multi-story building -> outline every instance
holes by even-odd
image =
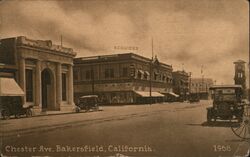
[[[151,101],[163,101],[166,93],[172,92],[172,66],[162,63],[158,61],[156,56],[153,61],[151,59],[140,56],[136,54],[130,53],[126,53],[124,54],[119,54],[98,56],[75,58],[74,61],[74,86],[75,102],[79,96],[93,94],[98,95],[101,102],[105,104],[128,103],[145,103]]]
[[[200,99],[209,99],[210,95],[209,88],[214,84],[212,79],[210,78],[191,78],[190,83],[190,92],[191,96],[196,97]]]
[[[179,100],[182,101],[188,100],[189,96],[189,77],[190,77],[188,73],[183,70],[181,71],[174,71],[173,74],[173,89],[174,93],[178,94],[179,96]]]
[[[73,58],[77,55],[71,48],[67,48],[57,45],[53,45],[51,40],[35,40],[29,39],[23,36],[17,37],[2,39],[0,41],[0,71],[1,83],[10,82],[10,86],[1,86],[0,96],[16,95],[15,89],[10,90],[11,87],[15,87],[19,92],[21,87],[24,94],[21,92],[18,93],[22,96],[22,105],[32,105],[35,113],[38,112],[53,110],[72,110],[74,104],[73,99]]]

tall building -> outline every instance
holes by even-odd
[[[1,81],[13,82],[12,83],[14,87],[18,88],[18,86],[23,90],[24,94],[22,97],[22,105],[32,105],[35,113],[38,113],[43,111],[58,110],[72,110],[74,104],[73,99],[73,58],[77,55],[71,48],[67,48],[57,45],[53,45],[51,40],[35,40],[29,39],[23,36],[18,37],[8,38],[0,40],[0,73]],[[9,90],[7,85],[0,91],[1,94],[5,93]],[[5,78],[11,78],[13,81],[9,81]],[[15,94],[13,90],[12,93],[8,93],[7,95]],[[19,86],[14,85],[16,82]]]
[[[196,97],[202,99],[209,99],[210,95],[209,89],[213,84],[213,80],[210,78],[191,78],[190,83],[190,94],[192,97]]]
[[[244,97],[246,97],[246,77],[245,64],[246,62],[242,60],[239,60],[234,62],[235,66],[235,73],[234,80],[236,85],[241,85],[244,91]]]
[[[151,59],[140,56],[136,54],[130,53],[126,53],[124,54],[119,54],[98,56],[75,58],[74,61],[74,87],[75,101],[77,101],[77,98],[83,95],[87,95],[92,94],[98,95],[100,100],[104,104],[110,104],[133,103],[148,103],[152,97],[152,101],[163,101],[166,93],[172,92],[172,66],[162,63],[155,57],[153,61]],[[150,95],[150,85],[151,87],[151,98]]]
[[[181,71],[174,71],[173,74],[173,89],[174,93],[178,94],[179,96],[179,100],[182,101],[188,100],[189,96],[189,77],[190,77],[188,73],[183,70]]]

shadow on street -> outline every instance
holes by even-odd
[[[239,127],[240,123],[236,122],[224,121],[208,122],[206,122],[208,121],[204,122],[201,124],[186,124],[188,125],[193,126],[197,126],[212,127]]]

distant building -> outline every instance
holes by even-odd
[[[191,78],[190,85],[190,92],[191,96],[193,96],[197,97],[201,99],[209,99],[210,95],[209,88],[214,84],[212,79],[210,78]]]
[[[73,58],[76,54],[71,48],[67,48],[57,45],[53,45],[51,40],[35,40],[29,39],[23,36],[19,37],[0,39],[0,74],[1,80],[7,82],[11,82],[14,88],[19,86],[13,85],[17,83],[24,92],[24,96],[22,96],[22,105],[33,105],[34,112],[39,112],[53,110],[71,110],[74,104],[73,99]],[[13,95],[18,95],[14,90],[10,91],[13,93],[9,93],[8,85],[3,88],[1,88],[0,95],[4,96]],[[12,81],[7,81],[11,79],[4,78],[12,78]]]
[[[150,95],[150,83],[151,85],[151,95],[152,101],[162,101],[166,98],[165,94],[172,92],[172,66],[159,62],[157,58],[154,58],[153,63],[151,59],[140,56],[136,54],[130,53],[126,53],[124,54],[119,54],[98,56],[75,58],[74,61],[74,87],[75,101],[77,101],[77,98],[83,95],[95,94],[99,96],[100,101],[104,104],[111,104],[134,103],[149,103]]]
[[[180,101],[183,101],[188,100],[189,96],[189,77],[190,77],[188,73],[183,70],[184,71],[174,71],[173,74],[173,89],[174,93],[178,94],[180,97],[179,96]]]
[[[246,99],[246,91],[247,93],[246,84],[246,73],[245,64],[246,62],[242,60],[237,60],[239,61],[234,62],[235,66],[235,75],[234,77],[235,85],[241,85],[244,91],[244,94],[243,94]]]

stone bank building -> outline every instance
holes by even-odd
[[[20,87],[24,92],[24,96],[22,97],[23,105],[33,105],[34,112],[51,111],[63,111],[72,110],[74,104],[73,97],[73,59],[76,55],[72,48],[67,48],[57,45],[53,45],[51,40],[37,40],[29,39],[23,36],[18,37],[2,39],[0,41],[0,76],[4,81],[4,78],[12,78]],[[5,89],[4,88],[2,92],[3,94]]]
[[[114,104],[143,103],[147,103],[149,99],[155,102],[165,101],[166,94],[172,92],[172,73],[173,69],[172,66],[162,63],[160,63],[156,56],[153,60],[133,53],[125,53],[121,54],[117,54],[99,56],[83,57],[74,59],[74,87],[75,101],[79,97],[83,95],[87,95],[92,94],[98,95],[100,100],[104,104]],[[151,95],[150,92],[150,85],[151,87]]]

